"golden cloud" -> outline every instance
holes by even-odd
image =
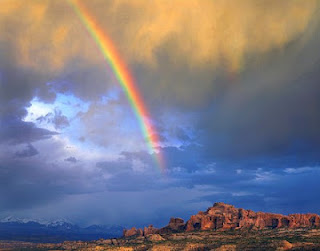
[[[157,67],[159,54],[164,53],[168,56],[173,64],[183,62],[193,67],[215,66],[224,63],[232,70],[238,70],[243,66],[246,55],[264,53],[276,48],[281,48],[302,34],[308,26],[318,6],[318,0],[289,0],[285,1],[271,0],[200,0],[159,0],[155,1],[139,0],[82,0],[83,5],[85,5],[95,18],[112,38],[120,52],[128,62],[145,64]],[[96,63],[102,59],[93,41],[67,2],[63,0],[31,0],[27,2],[19,0],[2,0],[0,4],[0,42],[9,42],[16,53],[17,60],[23,67],[31,67],[40,71],[61,71],[66,63],[78,57]]]

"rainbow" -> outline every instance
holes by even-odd
[[[131,106],[140,125],[140,127],[148,145],[149,149],[155,157],[156,162],[162,173],[166,173],[166,170],[162,153],[158,148],[159,142],[158,134],[149,120],[149,113],[142,99],[132,76],[113,44],[111,40],[95,21],[83,4],[81,4],[76,0],[70,0],[68,1],[94,40],[102,54],[105,60],[111,68],[126,95]]]

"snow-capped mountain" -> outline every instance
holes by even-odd
[[[59,219],[51,221],[41,219],[21,218],[9,216],[0,220],[0,240],[17,240],[22,241],[45,242],[58,242],[66,240],[93,240],[103,238],[110,238],[122,236],[123,227],[117,226],[93,225],[88,227],[82,228],[65,219]]]
[[[68,220],[64,219],[58,219],[50,221],[51,220],[42,219],[24,218],[20,218],[12,216],[8,216],[0,220],[0,223],[20,223],[22,224],[31,222],[36,223],[47,226],[54,227],[62,226],[73,225],[73,223]]]
[[[6,217],[0,220],[0,223],[7,223],[11,222],[22,223],[27,223],[33,220],[29,219],[18,218],[11,216],[7,216],[9,217]]]

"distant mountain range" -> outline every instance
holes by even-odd
[[[72,224],[71,222],[66,219],[60,218],[62,219],[50,220],[42,219],[24,218],[20,218],[12,216],[9,216],[2,219],[0,219],[0,223],[10,223],[8,222],[22,223],[35,222],[44,225],[63,225],[67,223]]]
[[[86,241],[104,238],[104,239],[118,237],[122,235],[123,227],[118,226],[93,225],[83,228],[64,220],[48,221],[43,220],[23,219],[11,217],[8,217],[0,220],[0,240],[26,241],[31,242],[61,242],[67,240],[81,240]]]

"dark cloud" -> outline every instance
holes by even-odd
[[[69,126],[69,121],[67,117],[63,115],[61,111],[55,111],[55,115],[53,119],[53,124],[54,124],[56,129],[61,129],[66,127]]]
[[[32,122],[25,122],[18,119],[12,118],[6,118],[1,120],[0,121],[0,143],[19,144],[32,142],[40,140],[47,139],[58,133],[41,128],[37,128]]]
[[[65,191],[63,191],[62,186],[58,184],[62,177],[59,173],[51,170],[41,168],[41,163],[33,162],[32,163],[10,162],[2,160],[0,166],[1,193],[0,191],[1,210],[28,209],[26,208],[42,205],[62,196]]]
[[[65,161],[73,163],[77,163],[79,161],[74,157],[71,156],[63,160]]]
[[[320,105],[320,92],[319,83],[320,79],[319,68],[320,57],[314,54],[314,49],[320,40],[319,36],[314,34],[314,38],[302,47],[299,41],[283,50],[281,54],[277,51],[271,53],[269,58],[262,64],[250,67],[238,77],[230,90],[214,102],[210,106],[198,119],[199,123],[197,128],[197,132],[203,131],[199,135],[209,155],[226,159],[235,158],[248,158],[260,156],[307,155],[317,158],[320,152],[320,140],[318,130],[320,123],[319,109]],[[298,64],[299,60],[303,60],[303,64]]]
[[[269,179],[253,179],[245,181],[241,179],[245,176],[235,176],[234,178],[238,177],[238,180],[243,181],[234,183],[232,187],[228,186],[222,190],[227,191],[233,191],[220,194],[213,194],[205,197],[199,200],[205,199],[209,201],[222,201],[233,204],[239,207],[256,210],[257,211],[265,211],[285,214],[296,213],[308,213],[310,212],[319,213],[318,203],[319,195],[317,192],[320,187],[317,181],[319,177],[319,166],[315,166],[308,171],[298,174],[290,174],[282,172],[277,173],[273,173],[273,177]]]
[[[27,114],[26,108],[30,106],[30,101],[35,97],[37,97],[45,102],[52,102],[55,98],[55,93],[51,91],[51,88],[46,85],[46,82],[53,76],[49,74],[43,74],[37,73],[32,70],[21,68],[17,60],[14,49],[12,47],[9,43],[0,43],[0,52],[1,56],[0,65],[0,143],[6,142],[12,144],[28,143],[43,139],[46,139],[57,133],[48,130],[36,127],[34,123],[22,121]]]
[[[51,123],[54,125],[55,129],[61,129],[66,127],[70,125],[69,122],[68,118],[64,115],[61,113],[63,112],[56,108],[54,111],[54,113],[49,113],[36,119],[39,123],[44,123],[42,122]]]
[[[110,161],[106,161],[98,162],[96,163],[96,167],[100,169],[101,171],[113,174],[130,171],[131,169],[131,164],[129,160],[121,159],[116,159],[118,160]]]
[[[83,209],[76,214],[83,219],[78,222],[92,223],[96,221],[108,223],[113,222],[120,224],[138,225],[151,223],[165,225],[169,217],[176,216],[187,218],[193,213],[204,209],[217,201],[223,201],[244,208],[285,213],[313,211],[317,213],[318,189],[319,166],[308,167],[289,165],[294,160],[289,160],[281,168],[265,167],[258,168],[258,162],[248,170],[245,163],[212,163],[210,159],[202,160],[201,165],[195,160],[190,164],[195,166],[191,169],[184,168],[185,164],[180,162],[181,168],[171,168],[168,177],[163,177],[154,165],[145,165],[152,162],[152,156],[146,152],[131,153],[125,152],[117,159],[113,161],[102,161],[88,169],[79,164],[67,168],[62,165],[47,163],[43,160],[23,161],[0,161],[0,206],[2,211],[13,210],[23,211],[31,209],[38,210],[41,216],[41,208],[48,206],[66,217],[76,217],[71,215],[75,207]],[[168,155],[169,163],[176,163],[176,154]],[[144,164],[142,169],[134,168],[134,161],[139,161],[138,165]],[[190,155],[194,148],[184,149],[186,156]],[[173,153],[181,150],[170,148],[163,150]],[[131,206],[131,211],[123,211],[124,205]],[[176,207],[178,202],[183,203],[184,207]],[[106,216],[106,209],[109,216],[115,217],[114,220]],[[292,191],[296,191],[292,196],[287,194]],[[266,160],[259,162],[265,165]],[[116,206],[110,208],[110,203]],[[125,216],[121,216],[121,211]]]
[[[169,21],[167,14],[172,8],[171,4],[159,5],[155,2],[147,6],[141,1],[134,7],[129,0],[118,4],[114,0],[104,9],[104,3],[97,1],[87,7],[95,14],[102,27],[110,27],[110,33],[133,74],[144,101],[150,110],[152,121],[159,130],[169,177],[163,177],[154,160],[156,156],[140,149],[144,149],[145,143],[137,125],[130,119],[133,114],[123,91],[114,100],[105,102],[104,98],[120,88],[111,69],[104,62],[93,41],[62,2],[43,1],[33,6],[12,5],[13,9],[0,16],[0,148],[0,211],[18,211],[22,214],[30,210],[38,209],[39,215],[54,211],[71,214],[77,212],[81,221],[128,222],[132,224],[165,223],[170,216],[187,216],[219,200],[246,208],[284,213],[313,211],[319,212],[319,191],[320,121],[320,57],[318,51],[320,38],[317,1],[297,1],[293,3],[273,1],[267,16],[264,4],[256,5],[255,1],[246,1],[231,9],[227,2],[221,1],[218,7],[227,22],[217,21],[216,34],[211,34],[212,28],[211,22],[218,16],[206,15],[199,16],[188,0]],[[33,98],[45,103],[53,103],[59,93],[77,97],[90,103],[88,111],[79,113],[77,129],[68,131],[73,121],[62,111],[56,110],[37,119],[37,123],[52,123],[57,130],[68,129],[62,134],[37,127],[35,123],[23,121]],[[212,1],[205,1],[206,12],[214,8]],[[122,18],[124,13],[131,18],[130,25]],[[54,140],[64,144],[57,149]],[[116,145],[118,152],[108,151]],[[163,26],[163,20],[172,25]]]
[[[25,210],[37,206],[41,206],[52,203],[58,199],[62,199],[67,196],[81,194],[91,193],[105,190],[104,189],[103,180],[98,172],[90,173],[81,167],[72,165],[67,171],[64,166],[44,161],[46,160],[38,159],[34,160],[18,159],[11,160],[7,159],[0,159],[0,206],[1,210]]]
[[[15,154],[15,157],[22,158],[31,157],[36,155],[40,153],[38,151],[32,144],[28,144],[26,148],[26,149],[19,151],[18,150]]]

